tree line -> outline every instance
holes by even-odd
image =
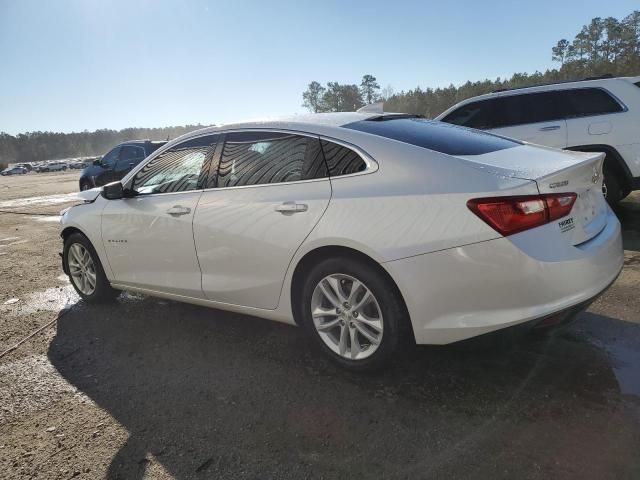
[[[312,112],[354,111],[367,104],[384,101],[386,111],[392,111],[418,114],[433,118],[454,104],[467,98],[491,92],[495,90],[568,80],[574,80],[609,74],[616,76],[631,75],[640,75],[640,11],[635,11],[621,20],[611,17],[605,18],[595,17],[577,33],[572,41],[561,39],[551,48],[552,60],[559,63],[558,67],[541,72],[527,73],[516,73],[509,78],[471,82],[458,86],[451,85],[443,88],[417,88],[395,93],[391,87],[382,88],[375,77],[370,74],[364,75],[359,84],[341,84],[337,82],[328,82],[325,86],[313,80],[302,95],[303,106]],[[202,127],[200,124],[174,127],[158,128],[129,128],[121,130],[105,129],[73,133],[33,132],[15,135],[0,132],[0,162],[26,162],[103,154],[116,144],[133,139],[163,140],[172,138]]]
[[[160,128],[128,128],[120,130],[102,129],[91,132],[87,131],[72,133],[40,132],[40,131],[21,134],[15,136],[0,132],[0,162],[6,163],[21,162],[31,162],[45,160],[98,155],[103,154],[119,143],[134,139],[166,140],[175,138],[181,135],[203,127],[201,124]]]
[[[381,90],[376,77],[366,74],[359,85],[342,85],[337,82],[328,82],[325,87],[316,81],[311,82],[302,96],[303,106],[313,112],[353,111],[366,104],[384,100],[384,111],[418,114],[433,118],[455,104],[465,99],[497,90],[570,80],[576,80],[603,75],[624,76],[640,75],[640,11],[635,11],[621,20],[611,17],[603,19],[599,17],[593,19],[581,29],[572,41],[561,39],[551,48],[552,60],[560,64],[558,68],[549,69],[544,72],[516,73],[509,78],[471,82],[458,86],[451,85],[443,88],[417,88],[394,93],[391,86]]]

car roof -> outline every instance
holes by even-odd
[[[178,140],[182,141],[191,137],[233,130],[258,129],[289,130],[321,135],[329,135],[343,129],[339,128],[352,123],[365,120],[410,117],[416,117],[416,115],[388,112],[383,113],[359,112],[335,112],[331,113],[320,113],[273,117],[207,127],[188,133],[171,141],[174,145]]]
[[[115,146],[134,145],[142,145],[149,144],[162,145],[168,142],[164,140],[156,141],[154,141],[146,139],[147,140],[131,140],[123,142]]]
[[[521,95],[531,93],[562,90],[580,88],[599,87],[603,87],[612,82],[618,82],[622,81],[632,83],[638,81],[638,77],[608,77],[603,77],[583,80],[544,84],[535,85],[510,89],[497,90],[493,92],[468,98],[459,102],[448,109],[445,113],[457,107],[473,102],[487,99],[510,96]]]

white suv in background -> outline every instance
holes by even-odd
[[[550,147],[589,152],[604,152],[606,156],[604,167],[604,181],[603,190],[610,204],[614,205],[628,195],[631,191],[640,189],[640,77],[616,77],[608,76],[573,82],[568,82],[499,91],[465,100],[453,106],[437,117],[440,121],[488,131],[496,134]]]

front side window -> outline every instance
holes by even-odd
[[[218,187],[227,187],[268,184],[323,178],[328,176],[319,141],[317,138],[285,133],[271,132],[236,132],[227,134],[219,165],[217,183]]]
[[[121,147],[117,147],[105,154],[101,161],[101,165],[105,168],[112,169],[115,165],[118,158]]]
[[[579,117],[615,113],[623,111],[622,107],[609,93],[602,89],[596,88],[583,88],[581,89],[566,90],[559,92],[562,100],[566,118],[575,118]]]
[[[180,192],[195,190],[200,188],[204,163],[212,153],[218,139],[218,135],[210,135],[185,141],[166,150],[154,158],[135,174],[130,188],[139,195],[150,194]]]

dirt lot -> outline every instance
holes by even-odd
[[[96,307],[80,303],[60,270],[57,212],[71,203],[67,193],[77,190],[77,172],[27,175],[0,179],[0,210],[26,214],[0,213],[0,352],[59,316],[58,322],[0,359],[0,477],[5,478],[410,478],[640,478],[640,198],[638,194],[625,201],[619,212],[625,233],[626,265],[615,285],[565,332],[490,350],[477,344],[414,348],[382,373],[363,375],[349,374],[324,361],[298,329],[249,317],[155,299],[123,294],[116,304]]]

